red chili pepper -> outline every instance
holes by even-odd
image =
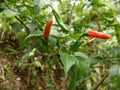
[[[50,32],[51,27],[53,22],[53,19],[51,17],[47,22],[43,32],[43,35],[44,39],[48,39]]]
[[[90,30],[89,30],[87,34],[88,34],[89,37],[96,38],[107,39],[111,38],[110,37],[108,34],[96,31]]]

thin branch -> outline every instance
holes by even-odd
[[[15,16],[15,17],[26,29],[27,34],[31,33],[30,32],[30,30],[29,29],[19,17]]]
[[[97,90],[103,82],[107,77],[109,74],[109,72],[107,72],[104,76],[97,84],[94,88],[93,86],[93,90]]]
[[[22,80],[18,77],[17,79],[16,77],[16,90],[20,90],[20,80]]]

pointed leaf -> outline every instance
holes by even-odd
[[[3,11],[3,15],[8,18],[14,17],[14,16],[18,15],[18,13],[8,9],[7,9]]]
[[[86,77],[89,71],[89,65],[87,61],[85,60],[80,60],[82,61],[77,61],[77,62],[72,69],[71,73],[72,71],[71,76],[71,80],[68,90],[75,90],[75,88],[79,83],[80,82]]]
[[[64,66],[64,70],[65,76],[67,79],[67,75],[69,70],[72,66],[73,65],[74,65],[77,60],[73,55],[65,53],[61,51],[60,50],[59,54],[60,52],[61,60]]]
[[[35,31],[33,32],[26,37],[24,41],[28,40],[30,38],[35,37],[39,37],[43,34],[42,33],[41,31]]]
[[[110,67],[110,71],[108,72],[110,72],[110,76],[114,76],[118,74],[120,74],[120,66],[118,65],[114,65]]]

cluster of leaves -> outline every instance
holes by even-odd
[[[48,78],[52,75],[48,75],[49,71],[55,71],[60,69],[64,73],[58,78],[64,77],[64,79],[69,81],[67,86],[68,90],[73,90],[77,89],[84,90],[88,89],[89,90],[93,89],[97,90],[101,84],[101,89],[107,88],[116,89],[119,87],[119,67],[120,69],[119,62],[119,54],[120,32],[119,27],[120,25],[118,17],[119,12],[116,8],[117,5],[115,3],[112,8],[111,6],[114,1],[110,0],[108,5],[108,0],[80,0],[82,1],[76,0],[71,1],[65,0],[55,1],[58,5],[59,11],[55,9],[55,7],[50,5],[54,3],[54,0],[51,0],[51,2],[47,2],[47,4],[45,0],[1,0],[0,3],[1,7],[0,8],[0,23],[1,41],[5,40],[6,34],[4,33],[8,31],[14,34],[14,38],[18,40],[18,45],[20,52],[24,53],[18,65],[20,68],[24,70],[28,67],[28,79],[27,81],[29,85],[34,86],[38,83],[38,79],[37,81],[38,73],[43,72],[47,72]],[[90,27],[98,31],[108,32],[114,37],[107,41],[99,39],[92,39],[84,36],[84,34]],[[47,21],[52,15],[56,22],[52,26],[50,35],[48,40],[45,40],[42,36],[44,26]],[[57,86],[50,84],[50,81],[55,81],[50,79],[46,79],[46,88],[57,88]],[[16,50],[10,49],[11,52],[15,52]],[[111,45],[114,41],[115,45]],[[106,78],[110,72],[109,76],[106,80]],[[116,42],[113,40],[117,40]],[[54,73],[49,72],[52,74]],[[14,49],[14,44],[13,47]]]

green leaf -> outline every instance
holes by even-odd
[[[89,26],[89,25],[85,23],[87,22],[80,23],[76,23],[76,21],[73,25],[74,27],[78,29],[81,28],[82,30],[83,27],[88,28]]]
[[[110,86],[116,90],[119,90],[120,84],[119,85],[120,77],[120,65],[116,64],[117,65],[114,65],[110,67],[110,72],[109,70],[110,76],[109,74],[110,78],[110,82],[108,82],[112,85]]]
[[[80,2],[78,5],[76,5],[76,7],[75,7],[75,12],[78,16],[81,16],[83,14],[83,7],[84,7],[84,3],[83,2]],[[82,13],[80,13],[81,11]],[[84,23],[84,22],[83,22]],[[85,24],[84,25],[85,25]]]
[[[48,41],[50,45],[51,46],[55,46],[57,42],[57,40],[55,38],[51,37],[49,37]]]
[[[82,43],[81,41],[77,41],[71,45],[70,48],[71,51],[77,51],[80,46]]]
[[[80,60],[78,66],[79,70],[77,78],[80,80],[83,78],[85,78],[89,71],[89,64],[87,60]]]
[[[66,77],[67,79],[67,75],[70,68],[74,65],[77,60],[73,55],[65,53],[61,51],[59,51],[61,58],[62,63],[64,66],[65,79]]]
[[[27,26],[30,30],[31,33],[37,32],[36,31],[37,26],[35,22],[30,22],[32,23],[27,24]]]
[[[98,62],[102,62],[104,59],[100,56],[91,56],[89,59],[91,65],[97,64]]]
[[[5,8],[1,8],[0,6],[0,11],[1,13],[4,9]]]
[[[42,36],[42,32],[40,31],[33,31],[35,32],[30,32],[32,33],[27,36],[21,36],[19,42],[21,50],[22,49],[23,49],[28,42],[32,39],[36,39],[36,37],[41,37]]]
[[[33,31],[35,32],[31,32],[31,34],[30,34],[25,38],[24,42],[31,38],[38,37],[42,36],[42,32],[40,31]]]
[[[118,74],[113,77],[111,77],[111,83],[109,82],[111,85],[112,89],[117,90],[119,90],[120,84],[119,85],[120,78],[120,74]]]
[[[108,53],[110,57],[114,57],[114,59],[119,60],[120,54],[120,46],[115,46],[111,47],[109,50],[108,48],[109,52],[110,53]]]
[[[34,14],[37,15],[38,14],[40,10],[40,6],[39,5],[35,5],[34,7],[35,9],[34,10]]]
[[[120,24],[116,24],[114,25],[115,29],[115,33],[117,38],[118,43],[120,43]]]
[[[18,13],[8,9],[7,9],[3,11],[3,15],[5,15],[5,17],[10,18],[16,16]]]
[[[93,0],[91,0],[91,5],[98,7],[102,7],[107,6],[105,4],[99,1]]]
[[[40,61],[36,60],[33,62],[33,63],[35,67],[39,67],[38,68],[42,66]]]
[[[23,49],[26,43],[24,41],[26,36],[25,35],[21,35],[19,39],[19,43],[20,49]]]
[[[75,52],[75,56],[80,60],[87,60],[89,58],[85,53],[79,52]]]
[[[68,90],[75,90],[75,87],[78,86],[79,82],[81,82],[87,75],[89,71],[89,65],[87,61],[85,60],[79,60],[81,61],[77,61],[75,65],[72,67],[71,74],[71,80]]]
[[[118,64],[114,65],[110,67],[110,71],[108,72],[110,72],[110,76],[114,76],[118,74],[120,74],[120,65],[116,65]]]
[[[13,3],[15,3],[19,0],[8,0],[6,1]]]
[[[12,31],[16,33],[20,32],[22,28],[23,28],[21,24],[17,22],[15,22],[11,24],[12,30]]]
[[[84,33],[81,35],[80,36],[70,47],[70,50],[73,51],[77,51],[82,43],[83,43],[82,40],[82,38],[86,36],[87,34],[88,33]]]
[[[5,0],[0,0],[0,3],[3,3],[4,1]]]

